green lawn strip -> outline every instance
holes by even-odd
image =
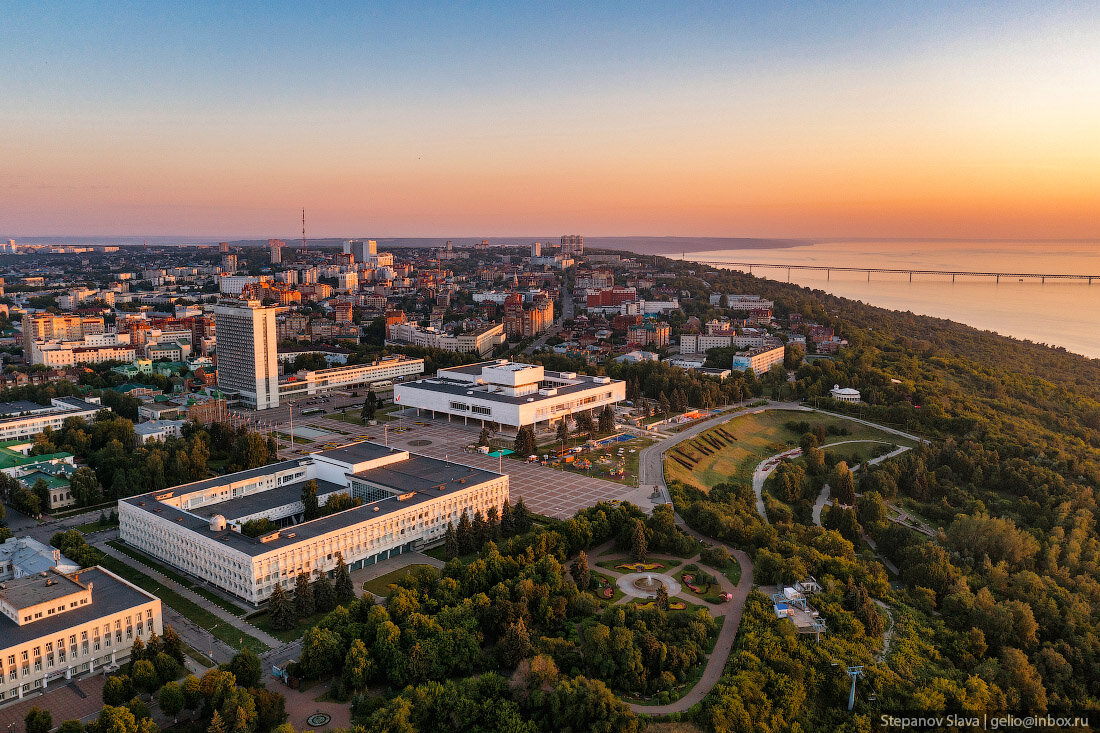
[[[268,647],[259,640],[247,634],[147,575],[115,558],[104,555],[100,561],[101,565],[117,575],[156,596],[163,602],[234,649],[249,648],[258,654],[268,651]]]
[[[216,665],[207,657],[199,652],[189,645],[184,642],[183,649],[185,654],[204,667],[210,668]]]
[[[76,526],[73,528],[85,535],[118,527],[119,526],[117,522],[111,523],[113,522],[100,523],[97,519],[97,521]]]
[[[390,591],[389,586],[404,578],[418,568],[429,568],[437,573],[436,568],[429,565],[419,564],[414,564],[398,569],[377,577],[364,583],[363,588],[377,596],[387,597]]]
[[[129,546],[118,540],[107,541],[108,545],[160,573],[229,612],[239,616],[244,616],[248,612],[217,594],[195,583],[193,579],[187,578],[171,568],[160,563],[149,556]]]
[[[262,611],[245,618],[248,622],[265,632],[284,642],[292,642],[302,637],[306,630],[318,624],[328,614],[319,612],[299,621],[297,626],[293,629],[287,630],[275,629],[271,626],[270,617],[267,611]]]

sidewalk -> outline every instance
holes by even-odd
[[[96,548],[115,559],[125,563],[147,575],[235,627],[240,628],[272,649],[284,646],[283,642],[250,624],[242,618],[227,611],[154,569],[102,542],[96,544]]]

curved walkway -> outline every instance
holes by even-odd
[[[745,552],[730,548],[693,530],[677,514],[676,522],[681,529],[697,539],[725,547],[741,566],[741,577],[737,586],[729,591],[733,596],[732,600],[724,604],[723,624],[716,642],[700,678],[692,689],[676,701],[662,705],[645,705],[630,703],[633,712],[657,716],[683,712],[702,700],[713,688],[721,677],[738,632],[745,603],[753,585],[753,563]],[[725,581],[724,589],[732,584],[723,576],[718,576],[720,584]]]

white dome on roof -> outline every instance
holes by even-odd
[[[227,520],[223,515],[217,514],[211,517],[209,526],[212,531],[222,531],[226,529],[227,525]]]

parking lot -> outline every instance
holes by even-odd
[[[559,518],[570,518],[576,511],[601,501],[620,500],[636,504],[648,512],[654,507],[648,490],[642,489],[506,457],[502,459],[466,451],[466,447],[476,443],[480,432],[480,425],[417,417],[405,417],[380,425],[363,427],[316,415],[295,420],[295,443],[280,438],[280,456],[286,458],[298,456],[361,440],[371,440],[419,453],[510,475],[510,496],[513,504],[521,498],[533,512]],[[327,437],[303,442],[298,430],[299,424],[329,433]],[[288,424],[279,424],[278,431],[288,434]]]

